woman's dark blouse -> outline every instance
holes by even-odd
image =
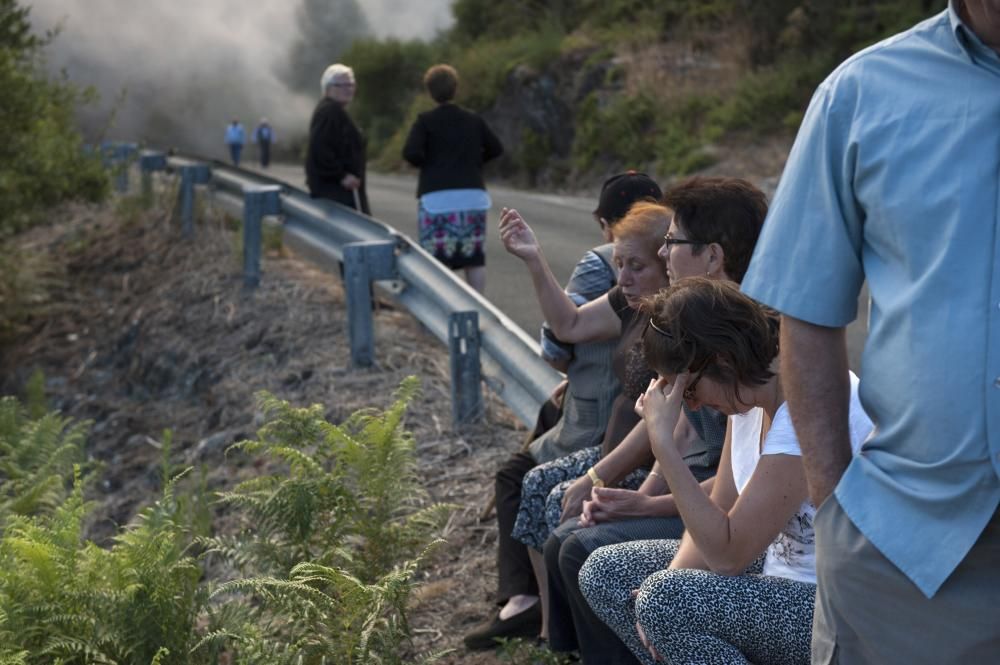
[[[417,192],[418,197],[430,192],[451,189],[485,189],[482,173],[482,165],[502,154],[503,146],[494,133],[480,116],[452,103],[444,103],[429,111],[420,114],[411,128],[402,153],[404,159],[420,170]]]
[[[309,140],[305,167],[308,187],[313,198],[328,198],[354,208],[354,193],[339,184],[349,172],[362,180],[359,194],[363,212],[370,213],[366,189],[366,150],[364,138],[342,105],[325,96],[316,106],[310,124]]]
[[[634,409],[635,402],[646,389],[651,379],[655,378],[656,374],[646,363],[641,346],[641,338],[645,325],[645,318],[636,310],[629,306],[619,286],[615,286],[608,293],[609,302],[621,321],[622,333],[613,357],[613,370],[622,387],[621,393],[615,400],[601,449],[606,453],[618,445],[640,420]]]

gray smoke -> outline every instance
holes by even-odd
[[[232,118],[239,118],[250,132],[263,115],[269,118],[281,143],[303,136],[315,99],[290,92],[279,73],[285,70],[290,45],[295,39],[295,4],[286,0],[173,0],[169,2],[137,2],[130,0],[29,0],[32,23],[39,32],[58,26],[62,31],[47,50],[50,69],[65,72],[74,83],[96,87],[101,101],[80,115],[88,140],[99,138],[115,108],[114,127],[102,138],[143,141],[161,148],[172,146],[216,157],[224,157],[223,132]],[[451,22],[450,1],[359,0],[377,36],[429,39]]]

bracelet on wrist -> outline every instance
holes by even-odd
[[[592,465],[587,471],[587,475],[590,479],[594,487],[602,488],[606,486],[605,482],[600,478],[596,471]]]

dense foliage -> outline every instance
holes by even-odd
[[[399,42],[367,40],[362,48],[348,50],[343,56],[361,72],[357,116],[373,138],[371,148],[383,167],[398,165],[403,136],[417,111],[431,104],[419,88],[419,69],[435,61],[454,63],[462,77],[458,101],[516,126],[507,128],[509,168],[532,180],[539,170],[581,174],[612,169],[617,165],[642,166],[666,176],[691,172],[712,163],[718,140],[735,135],[757,137],[794,130],[816,85],[846,56],[945,7],[944,0],[847,0],[835,3],[822,0],[508,0],[455,0],[453,29],[425,45],[409,43],[411,67],[389,66]],[[581,97],[562,99],[572,110],[562,123],[572,126],[574,134],[569,154],[545,153],[548,166],[537,163],[541,148],[548,148],[529,117],[510,118],[512,73],[520,66],[547,73],[580,91],[579,80],[598,81],[582,85]],[[661,83],[656,76],[635,76],[634,68],[656,68],[643,61],[647,54],[680,46],[695,60],[713,60],[720,43],[739,52],[739,78],[736,84],[716,85],[695,80],[680,90]],[[367,103],[363,95],[384,96],[391,89],[392,106]],[[671,72],[662,72],[661,79],[670,80]]]
[[[90,507],[84,498],[85,476],[80,464],[86,427],[49,413],[35,418],[12,397],[0,401],[0,610],[0,664],[150,663],[196,665],[225,661],[240,664],[382,663],[429,662],[435,655],[408,657],[409,628],[405,617],[417,570],[450,508],[428,504],[416,476],[413,440],[402,427],[405,411],[418,386],[413,378],[406,380],[387,411],[365,410],[338,427],[325,421],[321,407],[295,408],[266,394],[259,399],[267,419],[256,440],[236,444],[230,456],[263,455],[254,466],[271,470],[217,497],[228,520],[235,516],[245,527],[240,533],[199,536],[197,512],[205,503],[202,489],[181,491],[186,473],[175,473],[169,463],[169,436],[164,436],[163,493],[104,549],[84,538]],[[220,583],[205,580],[208,569],[243,575]]]
[[[88,94],[77,89],[64,80],[53,79],[46,75],[41,64],[42,48],[51,35],[42,38],[32,34],[28,10],[16,0],[0,0],[0,85],[4,101],[0,108],[0,134],[5,138],[0,144],[0,238],[31,223],[42,207],[72,198],[101,199],[108,191],[107,177],[97,157],[84,154],[81,136],[75,127],[74,114],[77,105],[88,100]]]

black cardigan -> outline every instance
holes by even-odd
[[[452,103],[443,103],[432,110],[420,114],[411,129],[402,153],[404,159],[420,169],[417,193],[418,197],[426,193],[447,189],[486,189],[481,172],[484,163],[497,157],[503,153],[503,145],[481,117]]]
[[[363,212],[370,213],[367,199],[365,171],[366,164],[365,143],[362,135],[342,105],[325,96],[316,106],[310,124],[309,140],[305,166],[307,182],[310,193],[314,198],[328,198],[354,208],[354,193],[341,186],[340,182],[348,172],[361,179],[362,185],[359,193]]]

